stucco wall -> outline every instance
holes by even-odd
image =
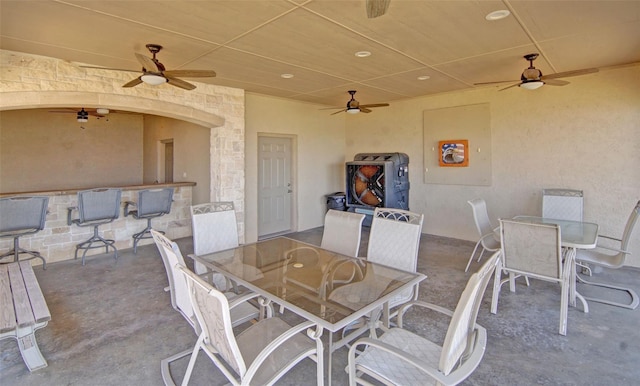
[[[475,198],[484,198],[496,226],[498,217],[509,217],[521,214],[540,215],[542,188],[571,188],[584,190],[584,220],[599,223],[601,234],[621,236],[628,216],[640,197],[640,65],[567,79],[572,83],[563,87],[546,86],[534,91],[515,88],[500,92],[496,86],[472,91],[458,92],[391,103],[391,107],[378,109],[374,113],[346,116],[346,159],[360,152],[406,152],[410,157],[410,210],[426,214],[423,232],[432,234],[471,240],[477,240],[471,210],[466,201]],[[493,182],[491,186],[469,186],[425,183],[423,176],[423,110],[489,102],[491,115],[492,159]],[[631,244],[635,254],[630,259],[630,264],[640,266],[640,225]]]
[[[45,109],[21,110],[0,112],[0,193],[17,192],[110,186],[137,185],[142,183],[142,116],[129,114],[112,114],[108,120],[104,118],[99,120],[93,117],[86,123],[77,123],[75,114],[52,113]]]

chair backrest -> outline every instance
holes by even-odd
[[[323,234],[321,244],[321,248],[325,249],[348,256],[357,257],[360,245],[362,225],[365,215],[358,213],[344,211],[328,210],[325,217]]]
[[[6,232],[30,230],[30,233],[44,229],[49,197],[47,196],[18,196],[14,197],[8,197],[0,199],[0,232]]]
[[[501,219],[502,263],[503,269],[546,280],[560,281],[562,277],[561,228],[556,224],[544,224],[513,220],[507,220]]]
[[[237,247],[239,244],[238,232],[235,212],[233,202],[214,202],[191,206],[191,211],[193,232],[194,254],[201,255]]]
[[[495,252],[483,265],[481,268],[470,277],[454,311],[443,344],[439,364],[439,369],[444,375],[448,375],[460,362],[461,357],[465,354],[472,351],[475,338],[474,333],[478,311],[488,283],[496,267],[499,258],[500,252]]]
[[[640,199],[634,208],[631,213],[627,221],[623,234],[621,238],[621,249],[628,252],[629,243],[635,226],[640,216]]]
[[[115,188],[97,188],[78,192],[78,210],[80,223],[98,220],[108,220],[112,221],[119,218],[121,197],[121,189]]]
[[[140,217],[154,215],[158,216],[170,213],[173,198],[174,188],[162,188],[160,189],[146,189],[138,191],[137,216]]]
[[[202,329],[202,333],[206,342],[212,345],[220,356],[242,379],[246,372],[246,365],[240,351],[233,333],[228,300],[223,294],[185,267],[179,266],[179,270],[183,273],[188,284],[191,301],[198,321]]]
[[[418,214],[399,209],[385,208],[375,208],[373,216],[368,243],[367,256],[367,260],[411,272],[415,272],[417,268],[417,259],[424,214]]]
[[[494,250],[500,248],[500,244],[494,237],[484,237],[493,233],[493,227],[491,224],[488,214],[486,203],[484,199],[473,199],[468,202],[472,209],[475,225],[481,239],[481,243],[484,248],[488,250]]]
[[[583,190],[561,189],[543,189],[542,213],[542,217],[555,219],[559,219],[577,221],[583,221]]]
[[[187,282],[184,274],[177,269],[178,266],[186,267],[184,259],[177,244],[159,232],[152,229],[151,233],[155,243],[161,255],[166,271],[169,283],[171,301],[172,307],[182,314],[185,319],[191,324],[198,334],[200,329],[197,323],[189,295]]]

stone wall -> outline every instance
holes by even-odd
[[[132,74],[120,71],[81,68],[78,64],[57,59],[4,50],[0,50],[0,111],[32,108],[77,107],[94,108],[99,107],[158,115],[191,122],[211,128],[210,143],[210,201],[233,201],[235,205],[241,242],[244,242],[244,218],[245,198],[244,159],[245,109],[244,90],[193,82],[198,87],[194,90],[186,91],[169,85],[151,86],[144,83],[132,88],[122,88],[123,84],[131,80]]]

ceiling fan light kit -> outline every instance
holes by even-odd
[[[518,85],[522,88],[529,90],[534,90],[539,88],[545,84],[544,82],[540,81],[526,81]]]
[[[167,82],[167,79],[159,75],[151,74],[145,74],[140,77],[140,78],[143,82],[147,84],[156,86]]]
[[[360,109],[358,108],[347,108],[346,112],[350,114],[356,114],[360,112]]]

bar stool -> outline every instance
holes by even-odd
[[[124,213],[125,217],[131,215],[136,219],[147,219],[147,224],[146,228],[132,236],[134,241],[134,254],[137,254],[137,244],[141,239],[153,238],[150,232],[152,228],[151,223],[151,219],[170,213],[174,189],[172,188],[161,188],[159,189],[147,189],[138,191],[138,202],[125,201]],[[138,209],[132,210],[128,209],[131,205]],[[165,232],[158,231],[163,234]]]
[[[43,196],[14,196],[0,199],[0,238],[5,238],[12,237],[14,241],[12,250],[1,255],[0,259],[11,256],[15,257],[12,261],[17,262],[20,254],[27,254],[32,256],[22,260],[27,260],[38,258],[43,261],[43,269],[46,269],[46,262],[44,257],[37,251],[28,250],[24,249],[19,246],[19,237],[36,233],[44,229],[47,211],[49,197]]]
[[[92,237],[76,246],[75,255],[76,260],[78,257],[78,250],[83,249],[84,251],[82,257],[82,265],[85,265],[85,257],[88,250],[92,249],[105,247],[105,253],[109,253],[109,248],[113,248],[116,261],[118,257],[118,252],[115,246],[115,240],[105,239],[99,235],[98,226],[105,224],[110,223],[119,217],[121,197],[121,189],[115,188],[99,188],[78,192],[78,207],[68,207],[68,212],[67,221],[68,225],[74,224],[80,227],[94,227],[94,233]],[[72,220],[72,211],[77,210],[79,218]]]

